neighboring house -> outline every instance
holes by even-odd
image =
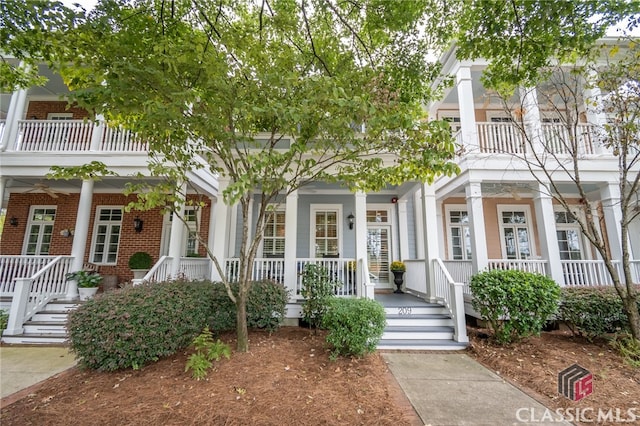
[[[455,77],[455,86],[430,108],[431,117],[449,119],[460,149],[457,158],[461,171],[458,176],[437,179],[432,186],[410,181],[375,193],[352,193],[338,186],[316,181],[281,199],[267,228],[254,267],[254,279],[272,279],[292,290],[287,317],[300,318],[300,272],[306,263],[323,263],[342,284],[337,295],[378,298],[388,306],[388,347],[421,347],[426,345],[400,345],[394,327],[402,328],[404,319],[416,320],[438,343],[431,348],[463,347],[467,337],[464,328],[464,301],[470,315],[468,281],[472,273],[489,268],[515,268],[545,273],[562,285],[596,285],[609,283],[604,266],[572,221],[543,193],[524,164],[517,163],[510,154],[522,149],[522,138],[501,106],[491,101],[479,80],[484,62],[459,62],[452,51],[443,56],[444,72]],[[42,67],[40,71],[50,79],[46,86],[2,95],[0,114],[7,119],[0,122],[0,199],[7,213],[0,251],[0,296],[13,296],[12,312],[18,312],[21,320],[14,319],[7,334],[21,334],[28,320],[54,298],[75,297],[76,289],[63,281],[64,273],[89,265],[122,283],[133,278],[126,263],[133,252],[148,251],[157,263],[145,278],[155,280],[182,275],[193,278],[219,278],[218,273],[204,253],[192,233],[199,232],[222,264],[226,277],[233,279],[240,244],[241,218],[237,208],[226,206],[219,196],[226,183],[201,169],[189,176],[188,193],[205,201],[205,208],[184,211],[188,226],[157,210],[140,212],[123,209],[132,198],[121,195],[128,176],[138,172],[148,176],[146,145],[128,133],[86,121],[87,113],[60,100],[68,92],[61,79]],[[589,202],[602,218],[613,257],[621,259],[618,213],[615,207],[617,162],[612,154],[599,145],[589,126],[584,124],[585,161],[592,166],[583,179],[590,190]],[[96,181],[51,181],[45,177],[52,165],[68,166],[83,164],[97,159],[119,174]],[[437,312],[403,300],[393,305],[381,292],[395,288],[389,266],[396,258],[406,262],[405,286],[408,291],[447,307]],[[528,114],[537,114],[539,125],[548,135],[561,126],[537,104],[535,91],[527,90]],[[39,297],[23,296],[25,307],[16,307],[16,279],[33,292],[49,292]],[[634,259],[640,259],[640,221],[630,227]],[[640,260],[632,261],[636,275],[640,277]]]

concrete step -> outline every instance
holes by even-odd
[[[377,347],[378,350],[455,350],[463,350],[467,347],[467,343],[461,343],[446,339],[413,340],[409,341],[401,339],[388,339],[383,341],[380,341]]]
[[[38,322],[40,321],[29,321],[24,324],[23,329],[23,334],[62,334],[66,336],[67,331],[64,323]]]
[[[444,306],[437,304],[428,304],[424,303],[426,304],[412,306],[408,305],[390,306],[386,305],[384,306],[385,312],[387,316],[392,315],[405,316],[407,317],[415,315],[427,315],[448,314],[447,310]]]
[[[453,321],[449,314],[432,314],[412,315],[408,316],[404,315],[395,315],[387,314],[386,318],[387,322],[387,326],[454,326]]]
[[[381,341],[390,339],[395,340],[442,340],[453,339],[454,331],[454,327],[440,326],[387,326],[384,331]]]
[[[2,336],[2,340],[3,344],[12,344],[45,345],[66,345],[67,341],[67,334],[21,334],[23,335],[9,336]]]
[[[37,313],[32,317],[31,321],[41,322],[62,323],[66,323],[68,316],[68,311],[43,310]]]
[[[51,301],[46,305],[45,305],[41,312],[44,311],[68,311],[73,310],[79,307],[82,302],[78,300],[68,300],[58,299]]]

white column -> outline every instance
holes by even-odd
[[[520,87],[520,96],[522,104],[524,128],[531,148],[537,153],[541,153],[545,152],[542,125],[536,87],[530,87],[524,88]]]
[[[91,214],[92,201],[94,184],[94,180],[83,180],[81,188],[80,197],[77,211],[71,255],[73,258],[71,268],[71,272],[79,271],[83,268],[86,249],[86,244],[89,233],[89,225]],[[70,281],[67,291],[66,298],[70,299],[78,297],[77,284],[75,281]]]
[[[0,152],[7,150],[9,147],[12,150],[17,138],[18,126],[18,122],[23,116],[26,104],[27,94],[27,89],[22,89],[14,92],[12,95],[8,110],[2,139],[0,142]]]
[[[425,259],[425,253],[424,242],[426,238],[424,227],[423,212],[422,198],[421,195],[422,190],[415,192],[414,197],[415,214],[416,230],[416,259]]]
[[[359,191],[355,193],[355,202],[354,223],[356,248],[355,251],[357,261],[362,258],[363,262],[367,262],[367,233],[366,210],[366,193]],[[357,272],[356,276],[357,288],[357,297],[368,297],[373,298],[373,291],[369,292],[363,289],[362,274]]]
[[[90,148],[91,151],[98,151],[100,150],[105,129],[104,116],[100,114],[96,116],[97,124],[94,125],[91,139]]]
[[[620,191],[617,183],[610,183],[601,190],[601,198],[610,252],[611,256],[613,260],[622,260],[622,248],[621,243],[622,239],[621,232],[621,228],[622,214],[620,206]]]
[[[437,233],[437,207],[435,191],[434,187],[425,183],[421,189],[423,212],[423,224],[425,232],[424,237],[426,277],[428,281],[427,285],[428,296],[431,302],[436,302],[435,291],[435,278],[433,268],[433,260],[437,257],[439,253]]]
[[[438,237],[438,244],[439,250],[438,257],[442,259],[446,258],[445,249],[445,219],[443,216],[443,205],[442,201],[438,201],[436,204],[437,231]]]
[[[225,269],[225,262],[227,255],[227,243],[228,234],[229,208],[224,202],[222,193],[228,184],[228,182],[224,180],[219,180],[218,194],[216,202],[211,214],[214,216],[213,243],[211,250],[214,256],[223,270]],[[214,266],[212,274],[212,281],[220,281],[222,278],[216,268]]]
[[[590,81],[583,93],[585,104],[587,123],[594,125],[596,127],[595,131],[597,135],[596,142],[594,145],[594,152],[599,154],[607,151],[607,148],[602,144],[603,140],[606,135],[605,126],[607,123],[607,118],[604,110],[601,90],[595,83],[597,80],[597,72],[591,70],[588,74],[588,78]]]
[[[408,226],[408,218],[407,205],[408,203],[406,199],[401,199],[397,201],[398,209],[398,228],[399,236],[399,257],[401,260],[405,260],[409,258],[409,243],[408,239],[409,235]]]
[[[297,271],[297,264],[296,260],[297,254],[297,232],[298,198],[298,191],[296,189],[286,196],[285,215],[285,236],[284,259],[284,284],[286,289],[290,290],[291,299],[296,299]]]
[[[181,202],[176,202],[174,206],[173,216],[171,225],[170,236],[170,244],[168,254],[172,258],[170,266],[170,275],[174,280],[179,274],[181,257],[183,253],[183,243],[186,225],[180,218],[184,218],[184,200]],[[186,183],[182,183],[179,189],[181,196],[186,200]]]
[[[469,216],[471,237],[473,272],[475,273],[480,272],[488,267],[488,256],[486,240],[486,235],[484,215],[481,186],[481,182],[470,182],[465,189],[466,193],[467,207]]]
[[[548,186],[539,184],[536,193],[533,199],[536,216],[538,239],[539,239],[543,257],[547,260],[549,268],[546,274],[550,277],[560,286],[564,286],[564,279],[556,231],[555,217],[552,200]]]
[[[465,148],[469,151],[479,150],[479,146],[477,132],[471,74],[471,69],[467,66],[459,68],[456,74],[456,78],[458,97],[458,102],[460,114],[460,121],[462,138]]]
[[[7,178],[5,177],[0,177],[0,209],[3,208],[4,198],[5,190],[7,182]]]

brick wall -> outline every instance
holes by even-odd
[[[74,229],[79,199],[79,194],[61,195],[55,199],[46,194],[25,194],[11,193],[7,209],[7,218],[15,217],[19,219],[16,227],[11,226],[7,219],[3,231],[0,246],[0,255],[21,255],[31,206],[56,206],[56,216],[49,255],[71,255],[73,237],[65,237],[60,234],[64,229]],[[101,265],[100,270],[101,275],[117,275],[119,282],[130,280],[133,276],[127,265],[129,257],[137,251],[146,251],[150,253],[155,263],[159,259],[163,221],[160,209],[142,212],[136,211],[124,212],[118,250],[117,265],[113,266]],[[121,194],[94,194],[92,202],[91,215],[89,226],[89,233],[86,244],[85,262],[89,261],[95,216],[97,206],[125,206],[128,202],[134,200],[133,196],[126,197]],[[200,227],[200,232],[206,240],[209,230],[210,202],[202,211]],[[133,222],[136,216],[144,221],[143,230],[139,233],[135,232]],[[205,255],[204,248],[200,246],[200,254]]]
[[[29,101],[27,108],[26,119],[46,120],[49,113],[73,113],[73,119],[83,119],[89,116],[88,112],[81,108],[74,106],[69,107],[69,103],[65,101]]]

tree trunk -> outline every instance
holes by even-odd
[[[638,311],[637,302],[637,294],[627,294],[627,297],[623,301],[624,309],[628,317],[628,321],[632,337],[636,340],[640,342],[640,315]]]
[[[245,288],[246,284],[241,282],[237,298],[236,309],[237,307],[237,352],[246,352],[249,350],[248,333],[246,310],[246,306],[247,292]]]

